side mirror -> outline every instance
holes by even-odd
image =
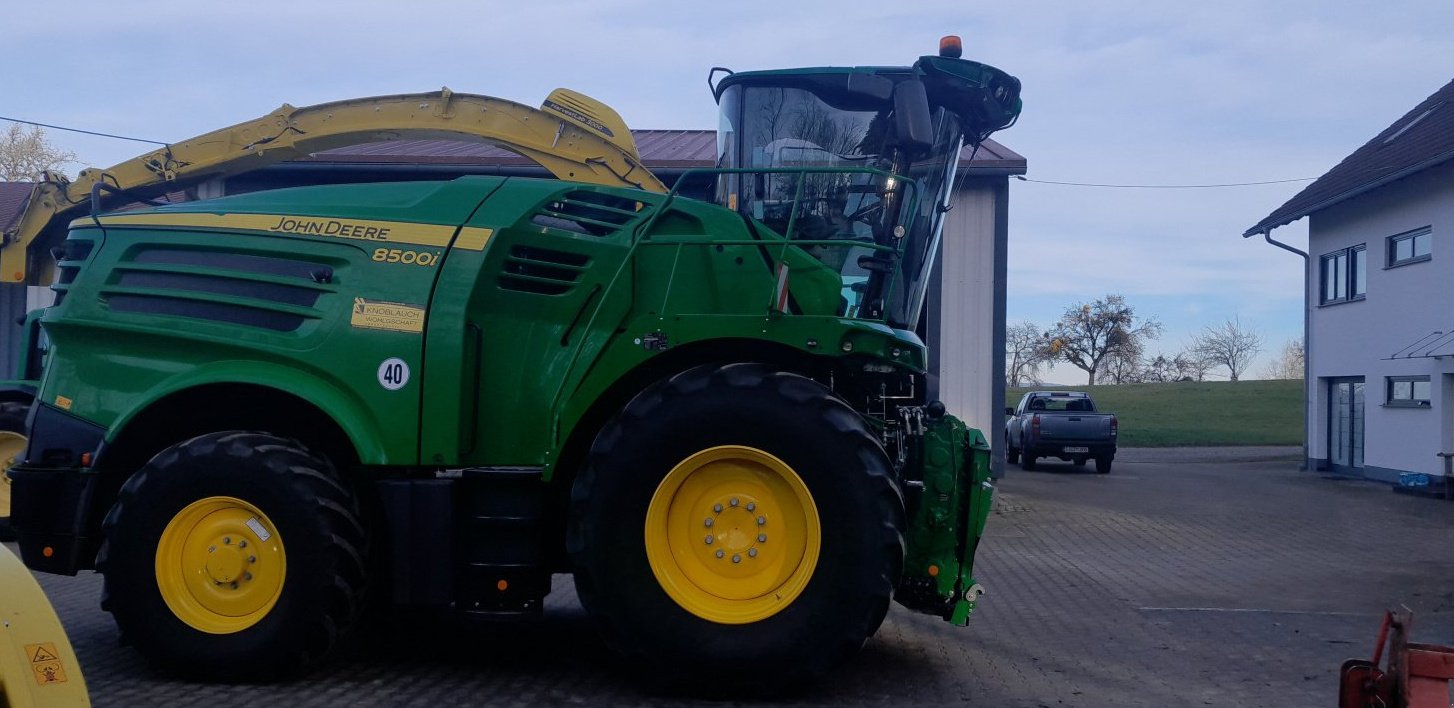
[[[914,153],[922,153],[933,146],[933,129],[927,95],[923,82],[917,79],[900,82],[895,88],[894,95],[895,128],[898,146],[907,152]]]
[[[1008,405],[1005,409],[1005,415],[1010,416],[1015,416],[1015,411],[1014,407],[1008,407]]]

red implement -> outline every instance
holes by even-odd
[[[1449,681],[1454,678],[1454,647],[1407,642],[1407,637],[1411,626],[1412,612],[1386,612],[1371,661],[1349,660],[1343,664],[1340,674],[1339,708],[1445,708],[1450,705]],[[1388,658],[1386,669],[1380,669],[1378,665],[1386,645]]]

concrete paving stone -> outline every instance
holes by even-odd
[[[1123,450],[1110,476],[1052,461],[1034,473],[1012,468],[1001,483],[976,572],[988,591],[967,629],[893,607],[882,629],[857,657],[827,681],[774,705],[973,705],[1016,708],[1059,706],[1329,706],[1336,700],[1336,672],[1343,659],[1369,655],[1382,610],[1402,604],[1415,610],[1415,641],[1454,644],[1454,503],[1395,494],[1386,486],[1297,471],[1297,448]],[[595,634],[567,576],[558,576],[543,620],[523,626],[482,626],[394,621],[373,621],[316,672],[295,681],[261,686],[211,686],[179,680],[149,667],[132,649],[119,645],[111,618],[99,609],[100,577],[88,572],[74,578],[39,575],[77,649],[96,705],[185,705],[246,700],[289,706],[618,705],[686,705],[698,702],[643,693]]]

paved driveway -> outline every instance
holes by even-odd
[[[1335,670],[1344,658],[1369,654],[1382,609],[1402,603],[1416,610],[1414,638],[1424,642],[1454,643],[1454,503],[1395,494],[1387,486],[1299,472],[1285,451],[1127,451],[1106,477],[1050,461],[1038,472],[1009,471],[982,550],[979,576],[989,591],[967,629],[893,608],[884,626],[856,660],[824,685],[793,699],[805,704],[1038,706],[1331,706],[1336,699]],[[238,705],[663,704],[683,701],[638,693],[594,635],[565,577],[559,577],[543,622],[526,627],[443,628],[412,625],[371,628],[324,668],[305,679],[282,685],[241,687],[191,684],[155,673],[118,640],[109,616],[98,609],[99,577],[90,574],[75,578],[40,576],[72,636],[97,705],[192,705],[215,701]]]

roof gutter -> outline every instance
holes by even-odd
[[[1454,149],[1408,167],[1329,198],[1289,216],[1277,223],[1262,222],[1243,233],[1244,238],[1260,233],[1267,234],[1271,229],[1289,224],[1310,214],[1327,208],[1341,202],[1361,195],[1400,179],[1430,168],[1454,158]]]
[[[1309,439],[1312,432],[1309,422],[1313,401],[1311,355],[1310,319],[1312,308],[1312,297],[1310,288],[1311,274],[1311,263],[1309,253],[1273,239],[1270,234],[1273,227],[1267,227],[1260,231],[1267,243],[1299,256],[1304,260],[1304,286],[1303,293],[1304,305],[1302,346],[1303,344],[1304,423],[1305,429],[1301,470],[1309,469],[1310,452]],[[1246,238],[1255,232],[1250,231],[1242,236]]]

